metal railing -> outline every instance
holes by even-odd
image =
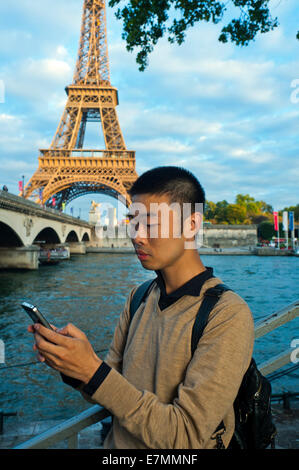
[[[80,431],[104,419],[109,416],[109,412],[99,405],[95,405],[84,411],[76,416],[61,423],[13,448],[16,449],[45,449],[53,446],[64,440],[68,440],[68,448],[73,449],[78,448],[78,435]],[[266,318],[261,320],[255,324],[255,339],[259,338],[299,316],[299,299],[291,304]],[[290,348],[266,361],[258,366],[262,374],[266,376],[291,362],[291,353],[295,350]]]
[[[83,149],[70,149],[72,150],[64,149],[41,149],[40,152],[41,165],[47,165],[47,160],[52,159],[67,159],[66,164],[68,160],[72,158],[93,159],[124,159],[135,160],[135,151],[125,150],[127,149],[119,150],[103,150],[89,149],[91,150]]]
[[[88,427],[103,420],[104,419],[109,416],[109,412],[99,405],[95,405],[75,416],[55,426],[15,447],[13,449],[46,449],[52,447],[58,443],[67,440],[69,449],[74,449],[78,448],[78,436],[79,432]]]
[[[279,310],[271,315],[265,319],[261,320],[255,324],[255,339],[259,338],[263,336],[277,328],[285,324],[299,316],[299,298],[298,300]],[[279,354],[260,364],[259,365],[259,369],[263,375],[267,376],[275,371],[291,362],[291,355],[295,348],[290,348]]]

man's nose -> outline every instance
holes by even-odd
[[[139,222],[135,227],[135,229],[131,230],[131,237],[134,241],[135,244],[145,244],[147,240],[147,230],[145,225]]]

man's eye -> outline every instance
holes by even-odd
[[[139,230],[139,222],[135,223],[137,222],[134,223],[134,221],[130,221],[129,226],[137,231]]]

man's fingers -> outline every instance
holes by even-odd
[[[42,354],[38,353],[37,352],[37,357],[40,362],[45,362],[45,358]]]
[[[28,332],[35,333],[36,329],[35,330],[35,325],[33,324],[34,325],[29,325],[27,329]],[[52,327],[55,332],[59,332],[59,329],[52,324],[50,326]]]
[[[38,351],[37,354],[37,359],[41,362],[45,362],[45,359],[43,355],[39,352],[36,344],[33,345],[33,349],[34,351]]]
[[[68,338],[61,334],[48,328],[47,328],[40,324],[35,324],[34,326],[35,332],[37,332],[42,336],[48,340],[50,342],[57,345],[65,345],[67,340],[68,342]]]
[[[36,347],[37,348],[39,352],[48,354],[50,353],[54,355],[54,356],[58,354],[59,353],[61,348],[57,344],[53,344],[45,339],[45,338],[38,333],[36,331],[35,335]]]
[[[86,335],[79,329],[72,324],[70,323],[64,327],[58,330],[60,334],[74,338],[81,339],[86,339]]]

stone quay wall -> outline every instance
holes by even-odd
[[[206,225],[203,229],[203,233],[201,239],[202,241],[201,246],[209,248],[226,248],[249,247],[255,247],[257,244],[257,225]],[[113,235],[113,229],[108,236],[109,231],[97,228],[94,233],[93,238],[91,242],[87,242],[87,246],[94,247],[117,248],[132,248],[132,244],[129,237],[118,237],[118,228],[115,226],[115,237],[111,236],[111,232]]]
[[[257,245],[258,240],[257,237],[257,225],[222,225],[219,224],[215,225],[208,225],[203,228],[203,245],[207,247],[214,248],[212,247],[221,248],[228,248],[250,246],[252,247]]]

